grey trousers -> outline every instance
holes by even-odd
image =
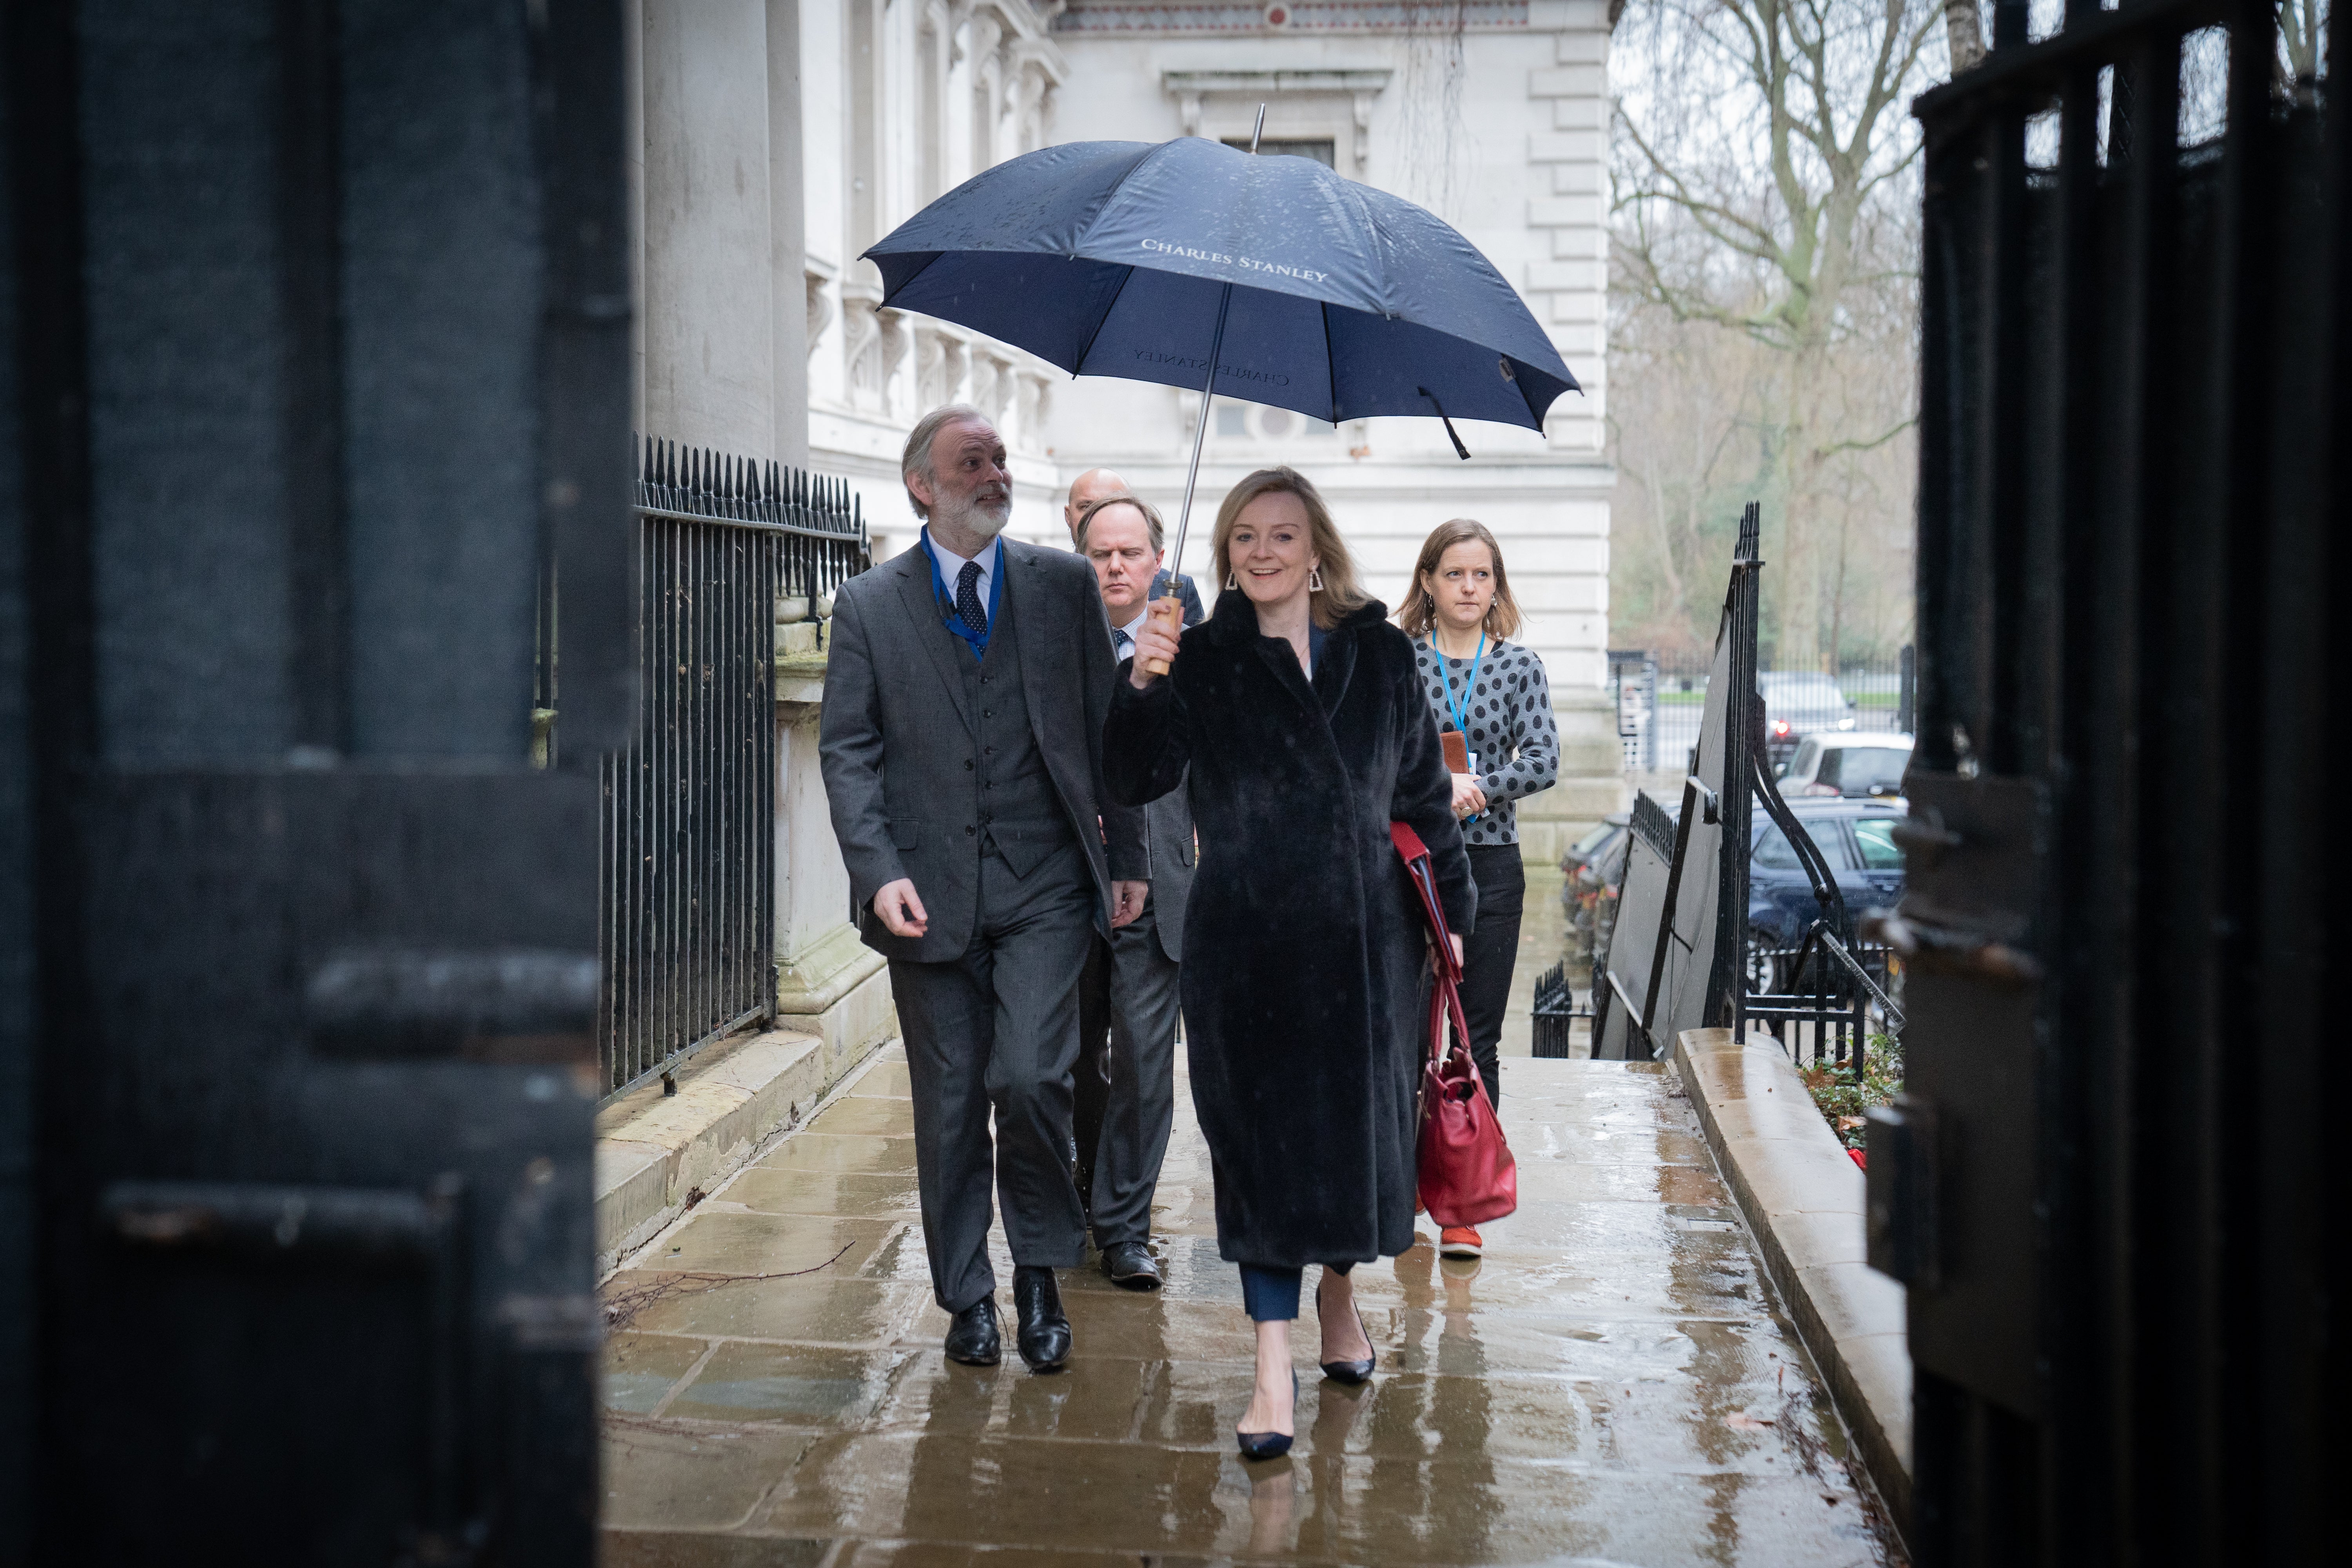
[[[1172,1126],[1174,1042],[1180,1012],[1179,965],[1164,954],[1156,928],[1156,907],[1149,901],[1139,920],[1114,933],[1108,943],[1097,936],[1081,986],[1081,1047],[1076,1074],[1076,1141],[1081,1181],[1090,1178],[1091,1226],[1097,1247],[1148,1240],[1151,1205]]]
[[[987,1251],[992,1176],[1012,1257],[1017,1266],[1075,1267],[1084,1260],[1084,1222],[1073,1175],[1073,1069],[1077,1057],[1077,983],[1094,931],[1096,894],[1076,841],[1019,878],[993,854],[982,858],[975,933],[964,955],[949,963],[889,962],[893,992],[909,1066],[919,1197],[935,1299],[943,1309],[958,1312],[993,1292],[996,1281]]]

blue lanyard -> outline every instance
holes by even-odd
[[[1454,720],[1456,728],[1464,736],[1465,747],[1468,740],[1466,711],[1468,699],[1474,694],[1484,653],[1487,645],[1486,634],[1482,630],[1481,639],[1461,700],[1455,700],[1447,668],[1449,660],[1432,637],[1432,648],[1438,656],[1438,665],[1448,707]]]
[[[968,643],[977,658],[984,656],[986,646],[996,621],[1006,564],[999,541],[992,543],[1000,552],[995,569],[992,572],[986,627],[975,633],[964,623],[944,582],[938,553],[926,527],[921,530],[921,542],[933,570],[936,599],[949,606],[941,617],[947,629]]]

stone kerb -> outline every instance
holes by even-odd
[[[677,1093],[666,1096],[658,1080],[646,1085],[599,1112],[594,1156],[594,1217],[598,1273],[609,1273],[622,1257],[651,1238],[750,1159],[766,1140],[803,1120],[828,1086],[822,1044],[813,1037],[790,1030],[773,1030],[711,1047],[679,1074]]]
[[[1785,1052],[1767,1037],[1735,1043],[1729,1029],[1686,1030],[1676,1038],[1675,1059],[1708,1144],[1753,1234],[1771,1280],[1831,1394],[1872,1479],[1906,1537],[1911,1524],[1912,1367],[1908,1352],[1906,1296],[1903,1286],[1868,1268],[1865,1259],[1864,1178],[1820,1113]]]

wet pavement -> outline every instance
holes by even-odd
[[[1062,1276],[1076,1343],[1067,1372],[1034,1376],[1013,1355],[1009,1289],[1000,1289],[1008,1360],[993,1370],[950,1365],[940,1353],[948,1318],[929,1300],[916,1200],[906,1068],[894,1047],[814,1119],[711,1197],[607,1284],[604,1562],[608,1566],[1186,1563],[1240,1560],[1339,1563],[1841,1564],[1888,1562],[1882,1533],[1843,1462],[1844,1440],[1799,1345],[1770,1303],[1751,1247],[1671,1077],[1651,1065],[1515,1059],[1506,1067],[1505,1126],[1520,1163],[1521,1210],[1488,1227],[1483,1262],[1438,1260],[1430,1242],[1355,1273],[1381,1369],[1363,1389],[1319,1381],[1311,1310],[1293,1338],[1302,1372],[1297,1448],[1284,1460],[1248,1465],[1235,1454],[1231,1427],[1249,1397],[1251,1340],[1234,1270],[1216,1258],[1207,1161],[1183,1084],[1155,1224],[1167,1289],[1129,1295],[1090,1268]]]

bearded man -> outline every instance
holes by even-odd
[[[1004,444],[978,409],[949,405],[917,424],[902,453],[902,480],[923,528],[919,544],[843,585],[836,594],[820,731],[820,763],[864,941],[887,957],[909,1068],[920,1205],[935,1300],[951,1317],[944,1348],[950,1360],[986,1366],[1001,1356],[988,1244],[992,1176],[1012,1257],[1020,1354],[1037,1372],[1063,1366],[1072,1340],[1053,1270],[1084,1262],[1084,1217],[1073,1170],[1073,1071],[1078,1054],[1078,984],[1092,942],[1135,920],[1148,894],[1140,812],[1111,803],[1103,784],[1101,738],[1117,665],[1096,574],[1081,557],[1001,538],[1013,501]]]

